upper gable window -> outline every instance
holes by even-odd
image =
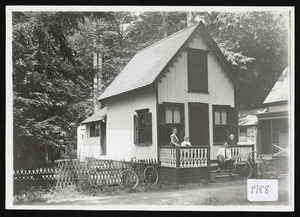
[[[207,57],[208,51],[205,50],[195,49],[188,48],[187,50],[188,56],[187,54],[188,60],[188,91],[197,92],[208,92],[208,70]]]

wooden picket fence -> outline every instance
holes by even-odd
[[[56,186],[67,187],[65,186],[77,184],[81,181],[86,181],[93,184],[98,186],[107,185],[118,185],[119,181],[119,175],[122,170],[130,166],[130,162],[123,160],[105,160],[93,159],[89,159],[83,162],[80,162],[76,160],[57,160],[57,165]],[[154,165],[157,163],[155,159],[136,159],[132,162],[137,164],[143,161],[150,165]]]
[[[18,168],[14,169],[14,194],[16,194],[23,190],[27,189],[25,188],[36,186],[40,186],[44,188],[55,186],[56,182],[56,167],[53,165],[49,165],[47,166],[35,166],[24,168]]]
[[[130,162],[123,160],[104,160],[94,159],[90,158],[82,162],[75,160],[66,159],[60,160],[56,160],[54,165],[46,166],[42,167],[26,168],[19,168],[14,170],[14,195],[20,191],[32,186],[40,186],[45,188],[53,186],[62,187],[66,187],[70,185],[76,185],[80,183],[78,182],[86,181],[95,185],[101,186],[104,185],[117,185],[119,181],[119,175],[122,170],[130,166]],[[154,165],[157,164],[155,159],[143,159],[148,164]],[[142,161],[141,159],[139,160],[134,160],[133,163],[138,163]]]

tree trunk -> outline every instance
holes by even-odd
[[[163,12],[163,29],[164,37],[167,37],[168,36],[167,31],[167,27],[166,14],[167,13]]]
[[[191,26],[192,24],[193,15],[191,11],[188,11],[187,14],[187,27]]]
[[[94,109],[94,113],[98,112],[100,110],[101,106],[100,102],[98,100],[99,97],[102,89],[102,52],[94,52],[94,58],[93,65],[96,70],[96,72],[94,78],[94,87],[93,85],[94,91],[93,97]]]

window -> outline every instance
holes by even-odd
[[[215,143],[223,143],[224,140],[227,140],[228,134],[228,109],[229,111],[228,106],[213,106],[213,114],[214,138],[213,138]]]
[[[181,120],[180,107],[176,106],[167,106],[165,107],[166,113],[166,124],[180,124],[181,122]]]
[[[240,128],[240,136],[245,137],[247,136],[247,128]]]
[[[159,144],[169,144],[170,142],[170,136],[172,133],[172,128],[177,128],[177,136],[181,142],[184,136],[183,119],[183,104],[173,103],[166,103],[164,104],[159,104],[158,107],[158,136]]]
[[[99,137],[100,135],[100,124],[96,123],[98,124],[90,124],[90,137]]]
[[[194,49],[188,49],[188,61],[187,59],[188,65],[188,91],[195,92],[208,92],[208,72],[207,55],[208,51],[204,50]]]
[[[134,143],[137,145],[151,145],[152,143],[152,113],[148,113],[149,109],[145,109],[141,110],[138,110],[136,111],[137,115],[134,115]]]
[[[239,141],[242,142],[247,142],[247,128],[243,127],[244,128],[239,128]]]

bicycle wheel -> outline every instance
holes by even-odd
[[[274,163],[271,161],[261,161],[263,162],[259,163],[258,176],[259,178],[263,178],[270,179],[274,177],[276,172],[276,169]]]
[[[125,170],[123,170],[120,174],[120,180],[119,185],[123,188],[130,188],[135,189],[138,184],[138,175],[133,171],[129,169]]]
[[[248,163],[250,162],[244,161],[239,161],[241,162],[237,162],[235,166],[235,173],[239,175],[239,177],[243,179],[247,179],[251,177],[252,173],[252,166]]]
[[[155,185],[157,183],[158,179],[158,173],[155,167],[152,166],[148,166],[144,171],[144,178],[146,183],[150,185]]]

